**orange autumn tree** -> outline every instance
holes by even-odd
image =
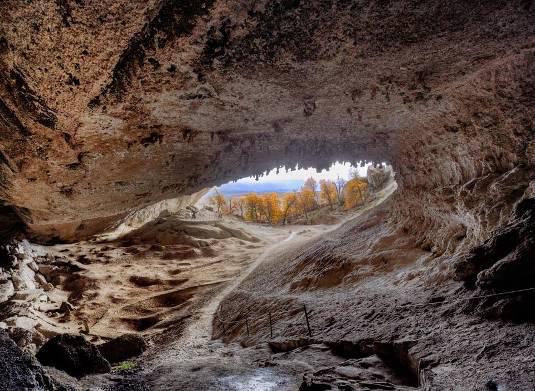
[[[364,179],[359,177],[355,177],[347,182],[344,189],[344,205],[346,210],[356,207],[361,201],[363,201],[367,191],[368,185],[367,181]]]
[[[243,196],[227,199],[217,192],[212,201],[216,206],[219,214],[229,214],[237,216],[246,221],[258,223],[267,223],[272,225],[285,224],[303,219],[306,225],[325,212],[313,212],[327,206],[334,211],[340,204],[347,210],[355,207],[366,199],[368,192],[368,180],[359,176],[356,170],[351,174],[353,178],[347,181],[339,177],[335,180],[323,179],[318,182],[312,177],[307,179],[300,190],[282,194],[274,193],[250,193]]]
[[[316,205],[315,192],[309,187],[304,186],[301,191],[297,195],[297,205],[299,210],[304,216],[307,224],[309,220],[309,213],[315,209]]]
[[[255,193],[248,193],[244,198],[244,207],[245,211],[244,218],[248,221],[259,222],[261,217],[262,199]]]
[[[282,212],[279,197],[277,193],[267,193],[262,196],[263,212],[267,223],[274,225],[280,222],[282,216]]]
[[[293,217],[297,214],[297,192],[290,192],[285,194],[282,198],[282,216],[281,221],[283,225],[286,224],[289,219]]]
[[[334,206],[337,202],[337,189],[336,185],[333,181],[327,180],[320,180],[320,200],[329,206],[332,211]]]

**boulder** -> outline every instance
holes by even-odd
[[[145,351],[147,347],[145,340],[140,336],[133,334],[125,334],[98,346],[100,352],[110,363],[117,363],[139,355]]]
[[[15,292],[13,283],[9,280],[6,281],[0,284],[0,303],[7,301],[9,298],[13,296]]]
[[[10,339],[5,331],[0,330],[0,391],[29,390],[55,390],[53,383],[41,366],[28,354],[25,353]]]
[[[105,373],[109,372],[111,369],[109,362],[102,356],[96,346],[85,340],[84,336],[66,334],[62,334],[54,337],[45,343],[36,356],[42,365],[51,366],[64,371],[73,377],[80,378],[88,374]]]
[[[33,335],[32,331],[25,328],[19,327],[11,327],[8,331],[9,335],[13,341],[17,344],[17,346],[23,349],[27,347],[31,344],[33,339]]]
[[[33,271],[36,273],[40,270],[39,269],[37,263],[34,261],[32,261],[28,263],[28,267]]]

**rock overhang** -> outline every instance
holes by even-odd
[[[479,240],[508,215],[482,224],[473,205],[484,205],[484,194],[455,212],[444,194],[490,174],[497,177],[516,168],[524,188],[530,183],[530,127],[533,121],[533,10],[522,2],[493,2],[485,6],[455,2],[446,7],[437,2],[365,2],[228,1],[174,3],[169,1],[102,3],[89,5],[71,4],[66,8],[51,3],[44,15],[38,15],[32,6],[9,2],[5,5],[13,12],[2,16],[0,72],[2,76],[2,199],[15,206],[32,231],[45,237],[79,239],[103,229],[130,210],[246,175],[254,175],[279,164],[324,166],[335,160],[392,162],[400,184],[397,218],[401,220],[414,203],[428,204],[418,214],[437,229],[436,215],[450,216],[446,220],[474,226]],[[107,15],[106,6],[119,10],[114,16]]]

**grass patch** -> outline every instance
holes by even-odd
[[[137,364],[135,362],[131,361],[126,361],[119,363],[119,364],[115,369],[118,371],[128,371],[136,368],[137,366]]]

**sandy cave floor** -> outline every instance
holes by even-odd
[[[329,367],[334,377],[349,373],[366,384],[390,386],[395,383],[398,390],[409,389],[403,375],[384,364],[376,355],[368,355],[364,358],[342,357],[320,341],[312,341],[296,349],[273,352],[265,342],[271,340],[265,331],[260,340],[246,340],[243,318],[234,319],[229,323],[230,329],[241,329],[241,338],[233,335],[233,341],[228,344],[214,338],[213,325],[228,321],[222,303],[229,295],[246,294],[255,297],[255,290],[262,291],[262,287],[249,287],[247,293],[240,287],[264,263],[272,263],[297,250],[305,243],[319,240],[343,224],[384,201],[396,189],[394,184],[374,198],[366,207],[344,216],[339,224],[327,225],[271,227],[245,223],[232,219],[210,223],[183,222],[174,216],[164,216],[118,239],[52,246],[51,265],[57,265],[64,273],[51,293],[49,307],[68,300],[75,308],[67,312],[47,311],[47,322],[65,330],[79,330],[96,343],[126,333],[140,333],[150,341],[150,349],[137,360],[137,368],[132,372],[90,376],[76,382],[58,371],[51,371],[59,379],[80,389],[133,390],[297,390],[302,382],[304,373]],[[304,318],[297,322],[302,335],[306,335]],[[251,327],[259,328],[252,319]]]
[[[280,386],[281,382],[290,384],[288,389],[295,389],[299,376],[295,373],[273,376],[270,369],[259,370],[254,362],[270,359],[269,349],[244,349],[238,344],[225,345],[218,341],[211,341],[213,316],[223,298],[231,292],[258,264],[271,257],[280,249],[298,245],[314,236],[335,228],[327,225],[272,227],[245,223],[232,219],[211,223],[182,222],[171,215],[159,219],[117,240],[101,242],[96,241],[47,247],[50,271],[59,274],[54,289],[48,293],[49,301],[43,304],[38,313],[47,327],[55,331],[80,332],[87,335],[95,343],[126,333],[142,333],[151,343],[151,347],[139,360],[143,381],[151,389],[163,390],[188,389],[273,389]],[[102,387],[112,387],[121,376],[113,375],[90,376],[75,382],[57,371],[52,370],[56,377],[83,389],[98,389]],[[211,377],[196,373],[199,366],[209,368]],[[199,383],[200,378],[215,381],[217,385],[204,386]],[[74,308],[66,313],[60,306],[67,300]],[[176,377],[185,379],[184,388],[177,388]],[[237,386],[250,384],[252,388]],[[257,382],[266,384],[259,388]],[[185,374],[193,374],[189,379]]]
[[[361,210],[335,225],[272,227],[247,224],[233,220],[212,223],[184,224],[172,216],[160,218],[117,240],[103,243],[92,242],[54,246],[55,257],[80,270],[74,273],[75,277],[64,276],[49,296],[59,302],[67,297],[74,307],[70,314],[48,313],[47,321],[67,329],[78,329],[96,342],[128,332],[142,333],[150,342],[149,350],[136,360],[137,367],[131,372],[92,376],[76,381],[52,369],[53,374],[65,383],[84,390],[298,390],[305,376],[334,380],[355,390],[389,389],[414,390],[421,382],[406,369],[406,356],[385,362],[385,350],[394,346],[381,341],[403,341],[401,357],[409,353],[430,367],[428,374],[439,390],[533,390],[535,375],[532,366],[534,356],[532,325],[483,320],[470,314],[458,304],[426,305],[436,300],[456,296],[461,288],[456,283],[444,284],[440,290],[421,287],[433,281],[421,271],[434,269],[428,254],[388,238],[384,244],[383,258],[361,261],[354,276],[336,257],[329,260],[329,270],[318,279],[312,278],[296,256],[305,249],[324,248],[325,243],[337,244],[344,231],[358,229],[363,242],[377,235],[373,221],[381,219],[381,207],[374,209],[392,193],[393,187]],[[307,303],[314,338],[309,339],[301,306]],[[360,346],[344,345],[345,341],[363,341],[373,347],[362,350]],[[274,335],[271,339],[267,320],[267,312],[273,312]],[[69,289],[82,288],[83,293],[73,297]],[[244,314],[248,314],[250,331],[247,336]],[[273,351],[266,342],[280,346],[280,351]],[[341,272],[348,280],[337,279]],[[345,346],[340,352],[338,342]]]
[[[158,219],[118,239],[102,242],[94,241],[48,247],[50,269],[58,275],[55,289],[48,293],[50,300],[41,307],[41,316],[51,328],[68,332],[80,332],[96,343],[126,333],[140,333],[150,341],[150,349],[137,360],[138,368],[135,373],[89,376],[76,382],[58,371],[50,369],[56,378],[81,389],[121,389],[124,381],[126,389],[180,390],[293,390],[299,388],[304,371],[334,362],[342,362],[321,345],[306,352],[297,361],[283,353],[275,356],[266,344],[246,348],[239,343],[225,344],[212,338],[212,322],[222,300],[239,286],[246,277],[263,262],[277,257],[280,252],[292,250],[309,240],[335,229],[340,225],[289,226],[273,227],[245,223],[232,219],[211,223],[182,222],[172,215]],[[66,313],[59,308],[65,300],[75,307]],[[344,215],[344,221],[349,219],[357,213]],[[280,360],[278,365],[273,364],[274,359]]]

